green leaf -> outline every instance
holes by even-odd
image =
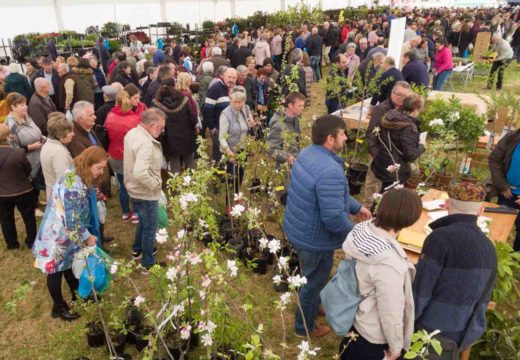
[[[435,351],[438,355],[441,355],[442,351],[442,347],[440,342],[438,340],[434,339],[433,339],[431,343],[431,345]]]
[[[414,342],[410,349],[411,351],[418,352],[421,350],[424,344],[422,341],[416,341],[418,342]]]
[[[412,351],[408,351],[404,356],[404,359],[414,359],[419,355],[416,352]]]

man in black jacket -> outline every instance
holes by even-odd
[[[403,64],[402,73],[404,80],[411,84],[414,84],[419,87],[423,85],[426,89],[429,83],[428,72],[426,67],[422,61],[418,60],[416,53],[412,51],[408,51],[403,56]]]
[[[146,94],[143,94],[143,102],[149,107],[151,107],[156,94],[164,81],[173,77],[173,73],[170,67],[166,65],[162,65],[164,66],[159,67],[157,79],[153,81],[149,86]]]
[[[283,74],[281,78],[282,93],[286,96],[291,92],[296,91],[296,89],[290,89],[288,85],[285,80],[285,76],[292,78],[293,71],[297,74],[295,79],[291,82],[296,84],[299,92],[306,96],[307,96],[306,89],[305,72],[302,67],[301,63],[303,55],[303,51],[297,48],[293,49],[290,55],[291,60],[291,64],[286,66]],[[293,70],[296,66],[297,70]]]
[[[386,57],[382,65],[384,71],[381,76],[379,80],[379,91],[374,94],[371,101],[371,106],[373,107],[379,103],[384,101],[389,98],[391,92],[396,82],[404,80],[402,73],[395,66],[395,60],[391,57]]]
[[[252,51],[248,48],[248,43],[247,39],[244,39],[239,42],[240,47],[233,52],[231,59],[231,63],[232,67],[236,68],[240,65],[246,65],[246,59],[250,56],[252,55]]]
[[[323,40],[322,58],[321,63],[322,66],[325,66],[331,63],[331,60],[329,56],[332,47],[335,43],[335,33],[333,29],[331,29],[329,22],[325,21],[323,24],[323,27],[320,34]]]
[[[310,35],[307,40],[307,52],[309,56],[310,64],[314,74],[314,81],[321,81],[321,67],[320,67],[322,51],[323,43],[323,39],[318,33],[318,27],[313,27]]]
[[[505,205],[512,208],[520,210],[520,130],[516,130],[503,137],[489,156],[489,167],[492,178],[493,184],[500,192],[498,200],[499,204]],[[514,243],[514,251],[520,251],[520,215],[518,215],[515,222],[516,230],[516,235]]]

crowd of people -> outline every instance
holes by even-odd
[[[433,223],[417,268],[410,264],[396,238],[398,231],[418,221],[422,205],[416,193],[398,187],[412,176],[412,164],[424,151],[417,118],[425,100],[411,91],[411,85],[442,89],[453,68],[453,56],[467,57],[478,32],[490,31],[497,56],[493,61],[488,86],[502,87],[504,70],[514,58],[520,62],[520,10],[508,12],[492,9],[455,11],[424,9],[408,13],[399,69],[394,58],[387,56],[391,21],[398,12],[320,24],[302,24],[300,28],[251,29],[235,34],[217,32],[207,38],[197,57],[191,46],[177,40],[161,41],[164,46],[145,46],[134,38],[119,52],[109,53],[100,38],[94,51],[66,58],[51,55],[27,61],[24,74],[18,64],[0,67],[0,222],[7,249],[19,248],[13,209],[18,208],[26,228],[26,244],[36,258],[35,266],[47,274],[47,284],[53,301],[52,316],[66,320],[78,318],[63,299],[61,284],[64,275],[74,299],[78,284],[71,271],[72,258],[82,244],[103,246],[114,238],[104,234],[106,200],[112,195],[111,176],[117,182],[121,220],[137,224],[131,257],[141,261],[143,275],[157,263],[155,241],[158,224],[158,203],[163,185],[162,169],[177,173],[194,168],[198,135],[211,138],[211,159],[232,175],[234,191],[239,193],[245,169],[236,161],[245,138],[267,131],[266,142],[277,164],[292,166],[284,223],[285,234],[298,252],[302,273],[308,281],[299,293],[302,311],[296,311],[295,335],[325,336],[331,329],[314,321],[320,312],[319,293],[329,278],[335,250],[342,247],[348,257],[356,258],[360,293],[375,293],[360,305],[352,330],[360,338],[348,347],[342,344],[341,359],[397,359],[409,345],[413,329],[439,330],[460,349],[470,346],[485,330],[484,310],[489,299],[497,265],[495,250],[476,224],[485,194],[479,186],[463,183],[449,189],[448,216]],[[336,155],[343,147],[346,137],[344,120],[334,115],[325,115],[313,122],[311,146],[299,151],[300,116],[311,100],[311,83],[321,81],[328,66],[330,79],[337,75],[351,82],[358,76],[366,82],[379,75],[379,87],[372,95],[368,136],[370,163],[363,205],[350,196],[342,158]],[[516,131],[502,139],[490,157],[493,181],[501,193],[499,202],[520,208],[520,133]],[[344,106],[329,90],[324,101],[330,114]],[[371,210],[374,193],[384,193],[373,221]],[[396,176],[388,168],[397,161],[401,165]],[[348,217],[355,214],[362,221],[355,225]],[[296,143],[287,144],[287,133],[296,138]],[[520,250],[518,230],[514,250]],[[339,89],[342,95],[349,92],[349,86]],[[37,232],[36,217],[43,217]],[[45,191],[45,202],[39,192]]]

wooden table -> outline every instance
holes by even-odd
[[[517,214],[508,214],[484,212],[484,216],[491,218],[491,223],[489,227],[490,233],[490,238],[497,241],[506,242],[513,228]],[[426,225],[431,221],[428,215],[428,210],[423,209],[420,219],[415,224],[408,228],[402,230],[398,239],[405,239],[412,236],[425,240],[427,236],[425,229]],[[412,262],[416,263],[419,257],[420,251],[422,249],[404,244],[402,244]],[[443,195],[443,191],[431,189],[422,197],[422,201],[427,201],[441,199]],[[483,202],[484,207],[498,207],[498,205],[493,203]]]
[[[463,106],[467,106],[472,108],[476,111],[478,115],[483,115],[487,113],[488,107],[486,103],[478,94],[466,93],[453,92],[443,91],[429,91],[429,99],[438,99],[449,100],[453,96],[460,100],[460,102]]]
[[[360,122],[361,102],[355,103],[355,104],[341,110],[339,110],[332,114],[339,116],[342,116],[346,123],[347,129],[356,129],[360,128],[366,130],[369,124],[370,116],[368,116],[368,112],[370,105],[371,98],[363,100],[363,110],[361,116],[361,120]]]

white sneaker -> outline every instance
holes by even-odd
[[[35,216],[38,217],[43,217],[44,213],[45,212],[43,212],[39,209],[35,209]]]

